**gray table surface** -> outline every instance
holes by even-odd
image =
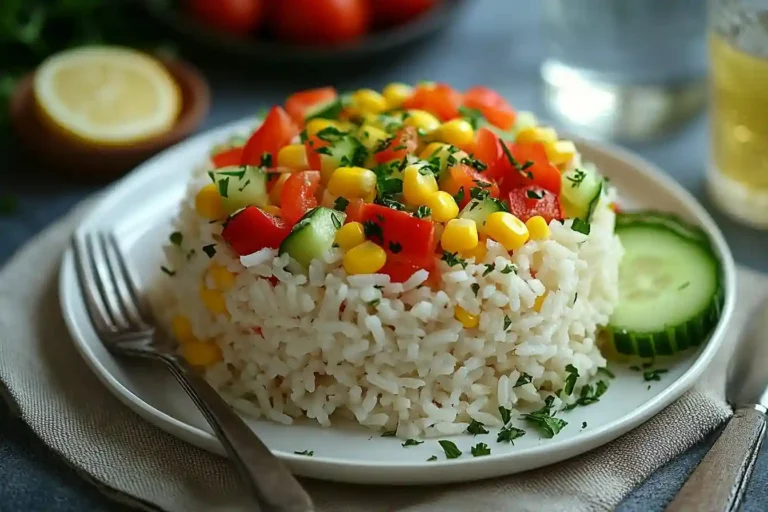
[[[507,96],[520,109],[542,112],[537,69],[543,55],[543,36],[540,32],[538,2],[527,0],[477,0],[468,6],[464,17],[439,37],[394,61],[377,62],[337,80],[329,80],[312,71],[305,72],[303,78],[279,79],[257,69],[242,74],[242,66],[227,66],[226,59],[206,59],[196,52],[185,55],[208,72],[213,92],[213,109],[202,130],[242,117],[280,100],[292,90],[328,82],[342,89],[364,86],[380,87],[392,80],[411,82],[425,79],[449,82],[461,89],[480,82],[495,88]],[[4,405],[0,405],[0,512],[25,511],[119,511],[128,509],[108,501],[51,454]],[[0,193],[11,193],[19,198],[19,210],[11,216],[0,216],[0,265],[26,241],[98,187],[73,184],[33,168],[14,150],[12,140],[0,140]],[[726,236],[738,263],[768,272],[764,255],[768,248],[768,234],[743,227],[719,215],[706,198],[703,189],[703,175],[708,149],[705,119],[703,115],[680,132],[661,142],[630,147],[636,152],[663,168],[698,197],[712,213]],[[625,512],[661,510],[713,442],[714,434],[658,471],[632,493],[617,509]],[[763,450],[743,509],[757,511],[768,510],[768,453]]]

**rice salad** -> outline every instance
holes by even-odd
[[[582,162],[572,142],[559,140],[554,130],[539,125],[532,114],[514,111],[498,94],[482,86],[460,93],[443,84],[424,83],[413,87],[393,83],[381,93],[366,89],[342,95],[330,88],[299,92],[271,110],[254,133],[224,141],[194,170],[167,244],[157,309],[166,327],[178,338],[180,355],[203,370],[208,381],[240,412],[288,425],[303,418],[327,427],[346,420],[403,438],[460,434],[474,422],[501,428],[509,423],[509,411],[558,410],[575,403],[606,361],[596,342],[619,304],[619,270],[625,250],[616,231],[616,192],[593,165]]]

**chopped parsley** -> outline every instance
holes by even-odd
[[[332,222],[337,230],[341,228],[342,226],[342,222],[337,215],[331,215],[331,218]]]
[[[503,330],[506,331],[508,330],[512,323],[512,320],[506,315],[505,314],[504,321]]]
[[[334,202],[334,209],[341,212],[345,212],[345,211],[348,206],[350,202],[346,198],[342,197],[337,197]]]
[[[210,258],[214,257],[216,253],[216,244],[211,244],[202,247],[202,251]]]
[[[454,459],[459,457],[463,454],[452,441],[446,440],[439,440],[438,442],[443,449],[447,459]]]
[[[382,227],[374,221],[369,221],[363,222],[364,233],[367,238],[378,238],[383,243],[383,234]]]
[[[464,186],[461,186],[459,190],[455,196],[454,195],[454,200],[455,200],[457,204],[459,204],[463,201],[465,197],[465,193]]]
[[[394,431],[383,431],[380,437],[395,437],[396,435],[396,431],[392,430]]]
[[[615,378],[615,374],[606,367],[599,367],[597,370],[598,373],[602,373],[606,375],[607,377],[611,378]]]
[[[515,383],[514,388],[516,388],[532,382],[532,376],[524,372],[523,372]]]
[[[480,285],[477,283],[473,283],[471,286],[471,288],[475,296],[476,298],[480,289]]]
[[[655,370],[648,370],[643,373],[643,377],[645,381],[661,381],[661,375],[669,371],[666,369],[657,369]]]
[[[196,254],[196,253],[195,249],[191,249],[187,254],[186,257],[187,261],[190,261]]]
[[[374,307],[378,306],[382,300],[377,298],[377,299],[372,300],[367,303],[369,306]]]
[[[458,109],[460,117],[462,117],[472,126],[473,130],[477,130],[481,123],[485,121],[485,118],[480,110],[462,106]]]
[[[167,268],[168,267],[162,266],[161,267],[160,266],[161,270],[162,271],[169,276],[173,277],[176,273],[175,271]]]
[[[571,182],[571,188],[578,188],[584,180],[587,174],[582,170],[576,169],[572,176],[567,176],[566,179]]]
[[[420,205],[422,206],[419,206],[414,214],[414,217],[418,218],[422,218],[430,216],[432,212],[431,213],[431,208],[428,207],[424,205]]]
[[[470,190],[470,197],[478,201],[481,201],[489,197],[490,193],[488,190],[480,187],[472,187]]]
[[[475,169],[480,172],[485,171],[488,167],[485,163],[478,159],[470,155],[469,157],[465,157],[460,160],[460,163],[467,165]]]
[[[650,361],[642,363],[642,368],[645,369],[649,369],[653,366],[654,362],[653,361]]]
[[[491,273],[495,268],[495,265],[493,264],[485,264],[485,269],[482,275],[484,277]]]
[[[243,192],[247,186],[251,183],[250,179],[249,179],[239,188],[238,189],[239,192]]]
[[[484,426],[484,424],[473,419],[469,426],[467,427],[466,432],[473,435],[488,434],[489,432]]]
[[[375,202],[391,209],[402,211],[406,209],[405,205],[399,202],[389,198],[385,197],[379,197],[381,198],[376,198]]]
[[[341,140],[344,136],[348,135],[348,132],[343,132],[332,126],[327,127],[322,129],[316,133],[317,138],[324,141],[329,142],[335,142]]]
[[[607,382],[601,380],[596,383],[594,388],[590,383],[581,388],[579,399],[563,408],[565,410],[571,410],[578,406],[587,406],[599,401],[600,397],[607,391],[608,387]]]
[[[218,187],[219,193],[222,198],[226,198],[228,197],[228,193],[229,177],[225,177],[218,182]]]
[[[688,287],[690,284],[690,282],[685,282],[676,289],[679,291],[681,291]]]
[[[172,233],[171,233],[169,237],[169,241],[174,245],[179,246],[181,246],[183,241],[183,236],[181,232],[176,231]]]
[[[461,265],[462,268],[466,268],[467,264],[466,260],[457,256],[458,253],[452,253],[444,251],[441,259],[447,263],[451,267],[458,265]]]
[[[514,444],[514,440],[515,440],[525,435],[526,432],[523,430],[515,427],[509,426],[504,426],[499,432],[497,436],[497,442],[508,442]]]
[[[404,447],[415,446],[422,444],[423,444],[423,441],[419,441],[414,439],[407,439],[406,441],[402,443],[403,448]]]
[[[498,409],[500,413],[501,418],[504,425],[508,424],[511,419],[511,410],[501,406]]]
[[[438,460],[437,456],[434,455],[430,457],[426,460],[429,462]]]
[[[302,451],[294,451],[295,454],[302,455],[306,456],[311,457],[314,455],[314,452],[309,450],[304,450]]]
[[[517,273],[517,268],[515,264],[508,264],[505,268],[500,271],[503,274]]]
[[[585,235],[589,235],[591,228],[590,223],[578,217],[573,219],[572,230],[579,232]]]
[[[565,368],[566,372],[568,372],[568,375],[565,380],[565,386],[563,390],[565,394],[570,396],[573,392],[576,382],[579,376],[579,373],[577,368],[571,364],[568,364]]]
[[[524,414],[521,418],[532,424],[544,437],[551,438],[560,432],[569,423],[559,418],[555,418],[552,409],[552,405],[554,401],[554,396],[549,396],[545,401],[545,405],[540,409],[528,414]]]
[[[267,152],[265,152],[261,155],[260,162],[260,166],[265,168],[269,168],[272,167],[272,163],[273,159],[271,153]]]
[[[533,199],[538,200],[543,198],[545,193],[543,190],[539,191],[532,190],[528,189],[530,190],[526,190],[526,197],[530,199]]]
[[[587,427],[587,422],[585,421],[586,422],[582,422],[581,428],[583,429]]]
[[[471,448],[471,454],[475,457],[490,455],[491,451],[487,444],[481,442]]]
[[[533,165],[533,161],[529,161],[524,164],[520,164],[514,157],[507,146],[503,141],[499,141],[499,145],[500,145],[507,159],[513,167],[521,174],[525,177],[532,180],[534,175],[529,171],[526,170]]]
[[[394,254],[399,254],[402,250],[402,246],[399,242],[390,241],[389,243],[389,247],[390,251]]]

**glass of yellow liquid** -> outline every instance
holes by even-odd
[[[738,220],[759,228],[768,229],[768,0],[710,0],[709,12],[710,18],[709,48],[710,62],[710,119],[711,155],[707,181],[710,195],[716,204],[725,212]]]

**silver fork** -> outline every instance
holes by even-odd
[[[77,234],[72,238],[79,283],[92,323],[105,346],[114,355],[146,358],[160,361],[167,366],[209,423],[247,486],[264,512],[312,512],[314,508],[310,497],[281,461],[275,457],[256,435],[212,387],[174,351],[175,341],[156,325],[145,297],[140,294],[132,278],[127,264],[113,234],[97,233]]]

